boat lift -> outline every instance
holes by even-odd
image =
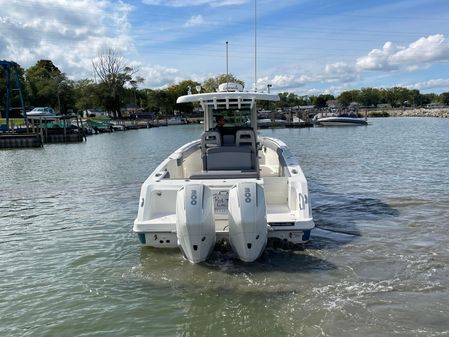
[[[28,127],[28,122],[27,117],[25,111],[25,107],[22,90],[21,89],[20,79],[18,70],[19,66],[17,63],[10,61],[0,60],[0,64],[6,83],[6,94],[5,111],[5,115],[6,125],[0,125],[0,131],[9,131],[9,116],[11,101],[12,91],[18,91],[20,99],[21,106],[20,108],[25,120],[25,123]],[[14,71],[16,88],[11,88],[11,79],[12,71]]]

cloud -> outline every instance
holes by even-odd
[[[360,71],[371,70],[384,71],[388,71],[400,69],[411,71],[428,67],[433,63],[449,60],[449,41],[442,33],[421,38],[405,47],[395,45],[391,42],[386,42],[382,49],[373,49],[368,55],[358,58],[356,62],[356,68]]]
[[[257,87],[264,90],[269,83],[277,90],[287,89],[293,87],[301,87],[311,81],[311,78],[306,75],[284,74],[275,74],[277,75],[267,76],[258,79],[257,83]]]
[[[435,63],[449,61],[449,41],[443,34],[436,34],[426,37],[422,37],[406,46],[399,46],[389,41],[384,44],[382,48],[371,50],[367,55],[357,58],[353,63],[349,62],[337,62],[325,65],[323,68],[310,71],[301,74],[298,70],[285,72],[279,72],[270,76],[264,77],[258,80],[258,87],[262,88],[269,84],[273,84],[273,89],[298,91],[301,87],[308,87],[314,84],[320,84],[320,86],[330,83],[339,83],[338,87],[330,87],[330,92],[337,92],[347,84],[355,82],[363,77],[365,71],[381,71],[387,73],[394,71],[412,71],[431,67]],[[442,88],[448,88],[447,80],[439,79],[403,86],[419,89]]]
[[[179,7],[186,7],[199,6],[208,5],[212,7],[221,7],[235,5],[240,5],[244,4],[248,2],[248,0],[143,0],[142,2],[145,4],[155,6]]]
[[[368,56],[364,56],[357,59],[356,64],[357,69],[361,71],[366,70],[386,70],[397,69],[390,64],[389,58],[395,53],[397,49],[392,42],[386,42],[382,49],[375,49],[369,52]]]
[[[187,27],[191,27],[198,26],[204,23],[204,20],[202,16],[200,15],[195,15],[197,16],[192,16],[185,24],[184,26]]]
[[[102,50],[113,48],[120,52],[128,52],[134,48],[133,41],[128,32],[130,27],[128,19],[129,13],[133,11],[133,7],[120,1],[116,2],[87,0],[73,2],[69,0],[34,0],[36,1],[9,2],[8,11],[0,12],[0,45],[5,47],[0,49],[0,59],[10,59],[28,68],[40,59],[50,59],[63,71],[77,78],[88,76],[87,72],[92,69],[91,62]]]
[[[326,64],[322,75],[318,76],[322,82],[335,82],[339,81],[344,82],[351,82],[357,79],[359,75],[353,65],[343,62],[337,62],[332,64]]]
[[[298,70],[294,71],[290,70],[288,74],[276,74],[258,79],[258,88],[264,88],[268,84],[272,84],[274,89],[283,90],[288,90],[297,89],[308,85],[314,83],[326,84],[327,83],[338,82],[347,83],[352,82],[359,78],[360,74],[356,70],[353,65],[348,64],[344,62],[338,62],[331,64],[327,64],[321,69],[316,70],[315,72],[305,73],[301,74]]]
[[[138,75],[144,78],[145,80],[141,87],[154,88],[163,88],[168,86],[174,83],[184,80],[185,78],[178,69],[156,65],[145,65],[139,62],[135,62],[131,64],[135,69],[139,69]]]
[[[411,85],[405,85],[403,86],[412,89],[423,90],[427,89],[444,88],[449,88],[449,79],[434,79],[430,80],[416,83]]]

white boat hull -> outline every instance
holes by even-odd
[[[320,125],[321,126],[349,126],[366,125],[368,124],[366,120],[360,118],[348,117],[327,117],[323,118],[320,118],[316,120],[316,124]]]
[[[179,191],[186,186],[193,183],[209,187],[213,203],[213,218],[216,242],[224,241],[230,241],[230,228],[232,220],[230,220],[230,198],[234,199],[230,190],[242,182],[256,184],[263,188],[264,193],[263,222],[259,222],[266,228],[266,237],[261,240],[263,248],[266,241],[274,240],[291,245],[299,245],[309,242],[310,232],[314,227],[314,223],[311,212],[311,205],[306,180],[296,158],[290,152],[284,143],[276,139],[264,137],[259,139],[262,147],[260,166],[260,177],[250,178],[226,178],[190,179],[195,171],[202,168],[198,166],[200,147],[200,140],[188,143],[173,153],[156,168],[142,186],[138,214],[134,222],[133,230],[137,233],[142,244],[158,248],[180,248],[182,241],[177,233],[179,229],[179,211],[176,206]],[[253,261],[259,254],[249,257],[233,248],[237,255],[244,261]],[[203,260],[190,258],[191,262],[196,263]]]
[[[170,248],[179,247],[190,262],[197,263],[206,260],[215,242],[228,241],[239,259],[251,263],[261,255],[268,241],[273,240],[292,245],[305,243],[309,240],[310,232],[314,227],[306,179],[297,160],[282,141],[267,137],[256,137],[257,121],[256,100],[278,101],[280,96],[263,93],[235,92],[218,92],[183,96],[177,99],[177,103],[200,103],[204,112],[204,131],[200,139],[186,144],[174,152],[160,164],[142,185],[138,212],[133,228],[144,245]],[[223,120],[221,113],[226,113],[233,126],[213,127],[214,120]]]

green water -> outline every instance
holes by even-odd
[[[87,143],[47,145],[42,149],[0,151],[0,336],[427,336],[449,336],[449,268],[448,230],[449,226],[449,120],[417,118],[372,119],[370,126],[360,127],[263,130],[263,134],[283,139],[298,157],[308,181],[317,225],[310,244],[304,252],[268,251],[255,264],[245,264],[217,251],[205,265],[190,265],[177,250],[162,251],[141,247],[131,228],[137,211],[140,186],[158,163],[179,146],[200,136],[201,125],[179,126],[104,134],[89,137]]]

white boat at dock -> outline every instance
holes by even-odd
[[[276,119],[274,120],[267,118],[263,118],[265,119],[258,119],[257,122],[258,128],[262,129],[263,128],[279,128],[286,127],[286,126],[288,123],[288,121],[280,119]]]
[[[322,126],[348,126],[367,125],[368,123],[365,119],[361,118],[354,114],[332,113],[319,113],[314,117],[313,122],[315,125]]]
[[[30,111],[26,112],[26,115],[27,119],[32,120],[44,120],[48,121],[50,120],[54,120],[58,117],[54,111],[51,107],[36,107]]]
[[[187,119],[179,116],[175,116],[168,119],[167,120],[167,125],[181,125],[188,124]]]
[[[227,241],[238,258],[246,262],[253,262],[261,255],[269,241],[281,242],[286,246],[301,245],[309,241],[310,233],[314,227],[307,181],[296,158],[282,141],[274,138],[257,136],[257,122],[256,101],[279,101],[279,95],[253,92],[243,92],[242,88],[231,92],[222,85],[218,92],[194,94],[179,97],[177,103],[200,103],[204,112],[204,130],[200,139],[187,143],[167,157],[148,177],[141,188],[137,217],[132,228],[144,245],[160,248],[179,248],[191,263],[204,262],[218,242]],[[225,116],[225,125],[218,130],[214,125],[216,116]]]

